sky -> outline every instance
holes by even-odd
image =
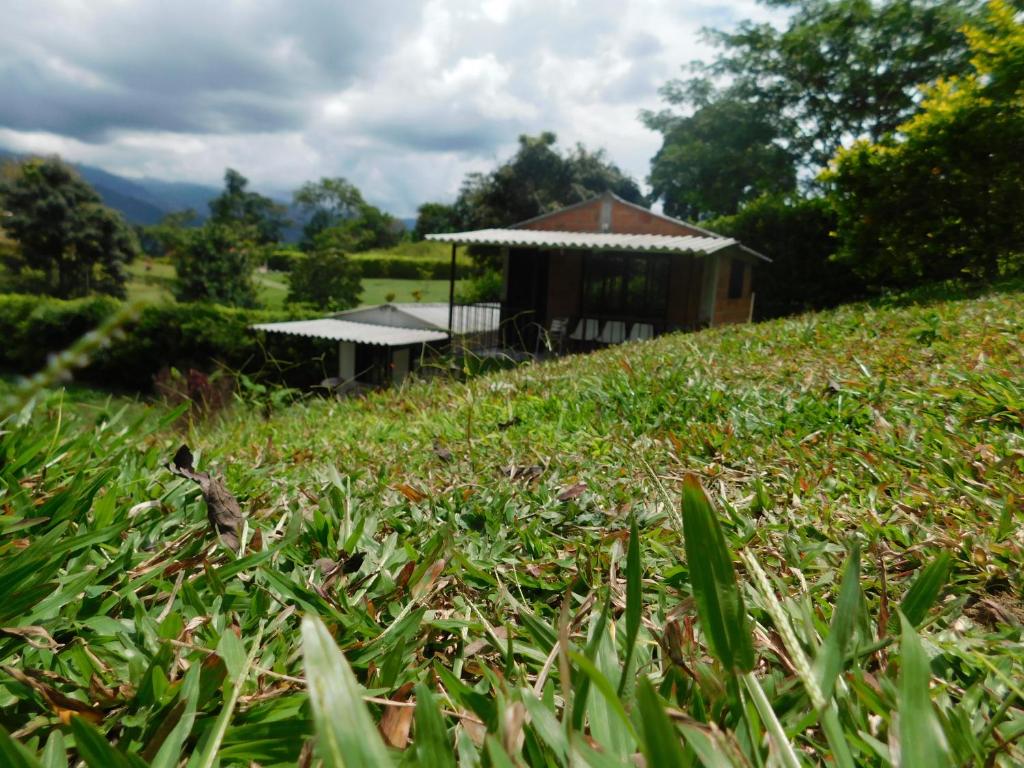
[[[241,171],[256,189],[283,198],[305,181],[339,175],[356,184],[370,201],[399,216],[410,216],[425,201],[452,201],[466,172],[490,170],[514,152],[518,135],[555,131],[563,148],[581,142],[590,149],[604,148],[612,160],[642,183],[661,141],[637,119],[640,109],[659,109],[658,86],[681,73],[682,65],[711,54],[699,31],[704,27],[730,28],[743,19],[769,20],[771,13],[751,0],[696,0],[369,0],[0,0],[0,148],[54,154],[124,175],[219,185],[226,166]]]

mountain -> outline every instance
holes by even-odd
[[[112,173],[97,167],[78,163],[70,163],[78,172],[97,192],[105,204],[121,212],[129,223],[142,225],[157,224],[166,214],[191,208],[196,211],[201,219],[207,217],[208,203],[220,193],[220,188],[184,182],[172,182],[150,178],[132,179]],[[0,149],[0,162],[19,159],[25,155]]]

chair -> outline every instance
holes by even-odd
[[[599,334],[599,321],[595,318],[581,318],[578,322],[573,332],[569,338],[576,341],[592,341],[596,340]]]
[[[569,321],[569,317],[558,317],[551,320],[550,328],[546,329],[540,326],[535,347],[535,355],[539,354],[542,343],[548,352],[556,352],[561,353],[568,330]]]
[[[654,328],[652,324],[646,323],[634,323],[630,330],[629,340],[633,341],[648,340],[653,338],[654,334]]]
[[[606,322],[599,337],[597,339],[598,342],[606,344],[615,344],[622,343],[626,337],[626,327],[625,322],[621,321],[612,320]]]

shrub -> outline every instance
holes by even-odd
[[[267,254],[265,261],[265,265],[269,270],[283,272],[291,272],[295,267],[306,255],[301,251],[289,249],[277,249]]]
[[[403,279],[416,280],[448,280],[450,272],[450,261],[431,260],[394,256],[383,256],[359,257],[353,260],[360,268],[362,277],[373,278]]]
[[[289,284],[290,288],[287,301],[307,303],[321,310],[341,310],[356,306],[362,289],[359,268],[342,251],[327,249],[312,252],[296,265],[294,269],[289,275]]]
[[[150,390],[155,376],[163,369],[211,371],[220,368],[299,386],[316,383],[335,371],[337,351],[332,344],[277,334],[256,334],[247,328],[252,323],[290,319],[285,313],[237,309],[205,304],[161,304],[145,306],[136,321],[126,327],[123,334],[95,356],[88,366],[75,374],[78,380],[121,390]],[[0,295],[0,370],[28,375],[44,365],[49,354],[66,348],[117,310],[119,302],[101,297],[68,301],[19,295]],[[309,363],[319,358],[324,362],[319,366]]]

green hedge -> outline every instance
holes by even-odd
[[[370,278],[446,280],[449,278],[450,262],[433,260],[384,256],[373,256],[361,257],[357,254],[353,254],[352,258],[355,264],[359,265],[361,277]]]
[[[248,324],[289,319],[285,313],[236,309],[206,304],[157,304],[145,306],[137,320],[126,327],[123,335],[95,356],[88,366],[76,373],[75,379],[119,390],[149,390],[155,376],[162,368],[173,367],[183,371],[193,368],[208,372],[221,366],[269,380],[301,386],[319,382],[325,374],[334,375],[337,365],[335,344],[276,334],[260,334],[248,331]],[[41,369],[50,354],[64,349],[119,308],[117,301],[101,297],[67,301],[38,296],[0,295],[0,371],[29,374]]]

